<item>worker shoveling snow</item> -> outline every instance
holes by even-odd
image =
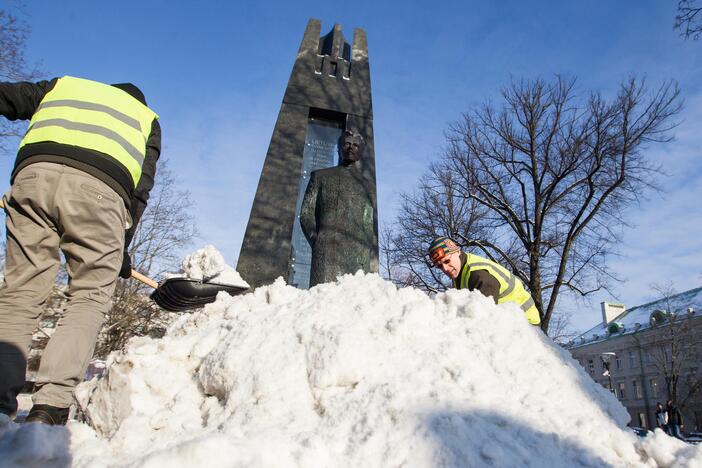
[[[515,305],[496,306],[491,299],[470,291],[450,291],[431,298],[414,288],[399,289],[376,275],[357,274],[304,291],[278,283],[235,298],[223,295],[201,311],[179,317],[162,339],[137,338],[122,352],[111,355],[105,377],[81,385],[76,394],[89,424],[70,422],[67,428],[19,425],[0,419],[0,459],[7,465],[43,466],[50,463],[78,466],[209,467],[386,467],[487,466],[505,467],[702,466],[702,447],[689,446],[660,432],[641,440],[624,429],[629,416],[617,399],[593,381],[569,355],[529,324]]]

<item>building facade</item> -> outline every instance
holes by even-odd
[[[686,432],[702,431],[702,287],[674,295],[627,310],[622,304],[601,303],[603,321],[568,343],[567,348],[594,380],[613,392],[631,414],[631,425],[652,429],[656,427],[655,411],[658,401],[664,405],[668,399],[675,400],[682,413]]]

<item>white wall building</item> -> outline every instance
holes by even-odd
[[[581,364],[592,378],[607,388],[611,387],[631,415],[631,425],[649,428],[655,427],[656,402],[664,403],[669,397],[669,383],[677,377],[677,403],[682,412],[686,432],[702,431],[702,287],[628,309],[622,304],[602,303],[602,321],[566,345],[570,352]],[[610,360],[608,376],[606,370],[606,360]]]

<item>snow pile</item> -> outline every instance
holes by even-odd
[[[450,291],[431,298],[412,288],[399,289],[375,275],[356,274],[305,292],[279,282],[238,297],[221,296],[202,311],[180,317],[162,339],[136,338],[124,352],[110,356],[106,376],[80,386],[76,394],[91,426],[72,422],[64,433],[70,432],[70,462],[73,466],[206,467],[378,467],[493,466],[502,467],[701,466],[702,447],[692,447],[659,432],[643,440],[624,429],[629,414],[611,394],[594,382],[571,356],[529,325],[515,305],[498,305],[476,292]],[[15,443],[21,430],[10,422],[0,440],[0,460],[10,459],[25,446]],[[31,453],[37,467],[57,450],[47,443]]]
[[[186,277],[201,280],[223,284],[229,284],[249,288],[249,285],[241,277],[237,271],[226,263],[221,253],[213,245],[208,245],[192,253],[184,259],[181,265],[182,275]]]

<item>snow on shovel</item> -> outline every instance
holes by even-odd
[[[184,277],[172,277],[164,280],[159,283],[132,268],[131,277],[154,289],[150,296],[155,303],[165,310],[173,312],[184,312],[203,307],[206,304],[214,302],[218,293],[223,292],[234,296],[248,291],[248,287],[230,284],[226,284]],[[0,198],[0,209],[5,209],[4,201]]]
[[[163,309],[173,312],[183,312],[202,307],[207,304],[214,302],[218,293],[223,292],[232,295],[237,295],[247,291],[248,287],[213,282],[185,277],[174,277],[163,280],[159,283],[133,269],[131,277],[155,289],[149,297]]]

